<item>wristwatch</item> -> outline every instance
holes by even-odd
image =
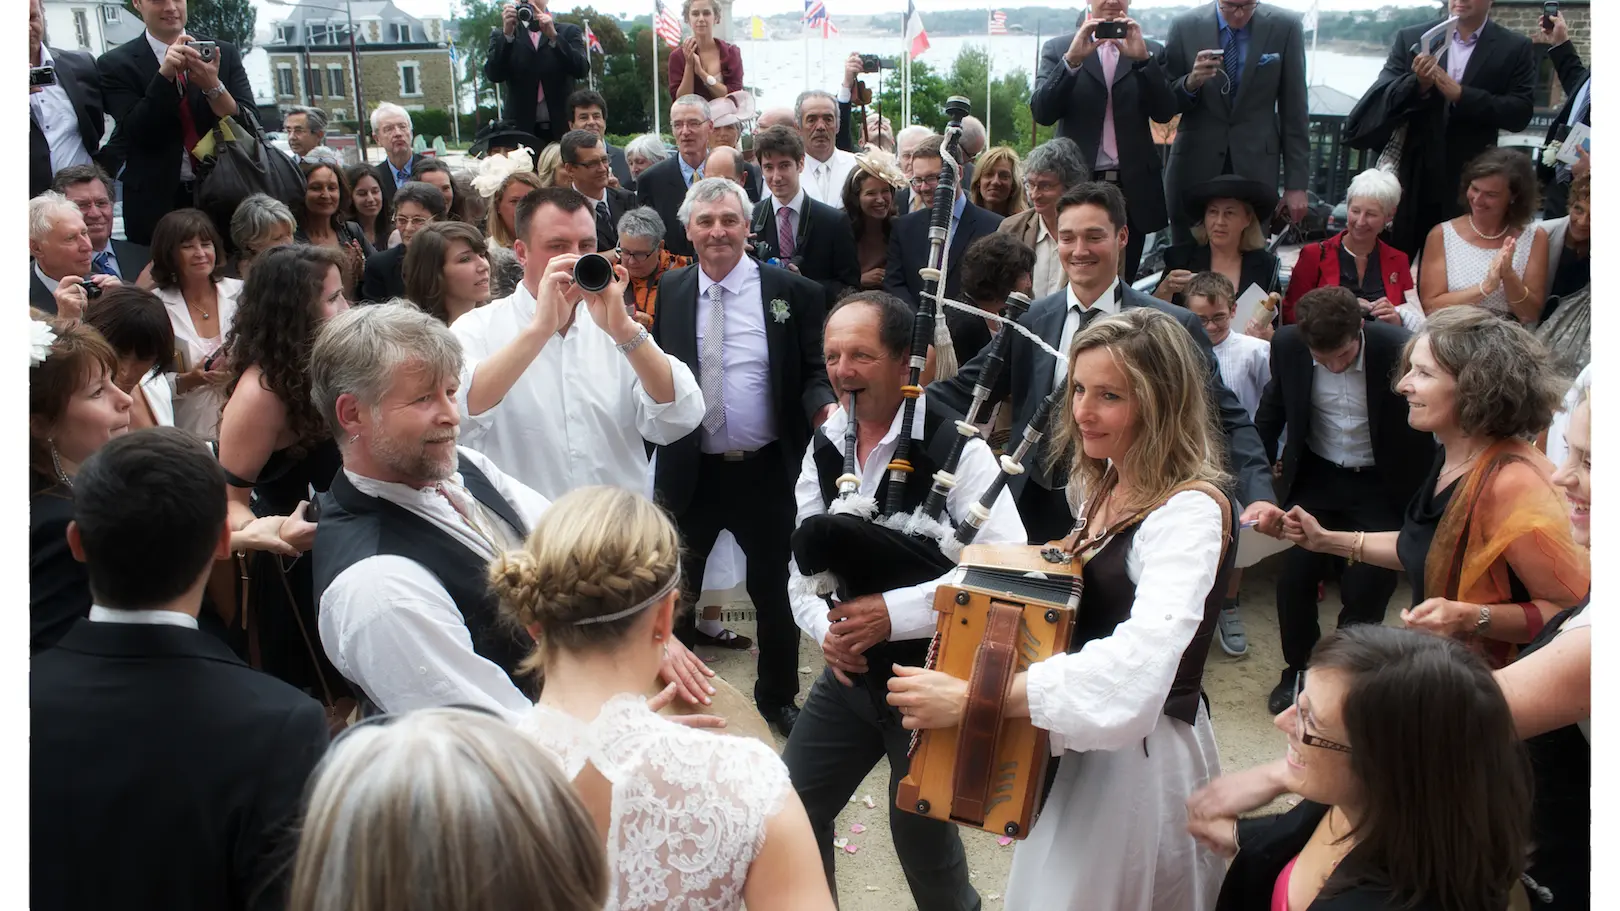
[[[712,74],[705,79],[706,84],[711,87],[719,84],[720,79]]]
[[[222,82],[210,89],[204,90],[203,94],[210,99],[215,98],[225,93],[228,90]]]
[[[614,345],[621,354],[628,355],[634,351],[650,339],[650,334],[644,325],[642,326],[636,336],[626,342]]]

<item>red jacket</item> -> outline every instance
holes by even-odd
[[[1283,324],[1295,323],[1295,305],[1304,294],[1319,287],[1340,285],[1339,254],[1344,232],[1324,240],[1303,246],[1291,273],[1287,292],[1281,306]],[[1369,268],[1377,268],[1383,279],[1388,299],[1395,307],[1404,303],[1406,292],[1414,287],[1409,256],[1378,239],[1373,257],[1369,258]]]

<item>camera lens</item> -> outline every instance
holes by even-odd
[[[101,296],[102,290],[99,285],[90,280],[85,280],[80,283],[83,289],[87,299],[93,300]]]
[[[615,277],[612,264],[602,254],[592,253],[583,256],[576,262],[573,273],[574,282],[583,289],[590,292],[600,292],[610,285]]]

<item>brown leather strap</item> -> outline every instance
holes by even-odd
[[[993,783],[993,767],[1002,724],[1007,690],[1017,665],[1016,639],[1023,611],[1017,606],[992,601],[986,621],[984,635],[976,654],[958,737],[951,816],[977,825],[983,822]]]

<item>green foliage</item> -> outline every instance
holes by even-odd
[[[912,62],[912,121],[942,131],[946,123],[945,102],[952,94],[969,97],[974,115],[984,119],[986,92],[986,76],[989,59],[987,48],[967,44],[958,54],[947,74],[936,74],[926,62]],[[1028,99],[1032,81],[1027,69],[1019,68],[995,78],[991,89],[993,96],[988,125],[991,145],[1011,145],[1022,155],[1033,147]],[[897,123],[901,104],[901,88],[899,78],[886,78],[883,91],[878,99],[881,109],[898,131],[907,124]],[[1052,128],[1042,127],[1037,142],[1051,138]]]
[[[462,85],[472,87],[475,106],[495,105],[494,87],[483,77],[491,31],[500,29],[502,3],[497,0],[459,0],[454,19],[459,39],[457,47],[458,61],[462,70],[458,77]]]
[[[949,96],[958,92],[944,77],[936,73],[927,62],[912,60],[911,65],[911,105],[912,123],[925,125],[937,131],[942,130],[947,122],[943,107]],[[879,109],[889,118],[896,134],[910,124],[902,122],[899,115],[902,110],[902,91],[900,73],[885,77],[883,91],[877,100]],[[981,69],[980,95],[982,99],[983,90]]]
[[[187,5],[187,33],[233,44],[245,56],[252,47],[256,20],[256,9],[250,0],[191,0]],[[131,0],[125,0],[124,7],[135,18],[140,19]]]
[[[423,110],[409,111],[413,131],[417,137],[428,136],[443,136],[452,134],[450,112],[444,109],[427,109]]]

